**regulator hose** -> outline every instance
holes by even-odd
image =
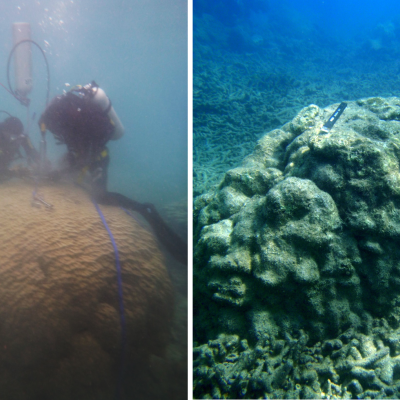
[[[23,43],[29,42],[33,44],[38,47],[42,54],[44,58],[46,64],[47,74],[47,85],[46,104],[46,108],[49,100],[50,88],[50,77],[49,66],[47,58],[42,48],[34,41],[30,39],[25,39],[15,44],[9,54],[7,65],[7,78],[9,87],[9,91],[17,100],[21,102],[22,105],[28,106],[30,101],[28,98],[19,96],[18,94],[14,92],[11,86],[10,77],[10,68],[11,58],[13,54],[17,47]]]

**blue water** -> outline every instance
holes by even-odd
[[[149,201],[160,207],[177,200],[187,199],[187,1],[160,0],[142,1],[117,0],[93,1],[73,0],[59,1],[47,0],[41,1],[9,1],[0,3],[0,82],[6,84],[6,70],[8,54],[12,47],[12,22],[30,22],[32,38],[45,50],[50,67],[51,81],[51,98],[71,88],[65,85],[85,84],[94,80],[105,90],[125,128],[125,136],[119,141],[110,143],[111,157],[109,190],[117,191],[141,201]],[[33,48],[33,70],[34,86],[30,95],[31,101],[30,114],[37,113],[36,121],[44,109],[46,76],[42,54]],[[0,87],[0,108],[4,109],[26,121],[26,110]],[[48,134],[49,156],[55,164],[58,156],[64,149],[52,145],[52,136]],[[30,133],[34,145],[39,146],[39,131],[36,123]]]
[[[300,109],[312,103],[322,107],[343,101],[375,96],[395,96],[400,94],[400,3],[392,0],[372,1],[285,0],[281,1],[252,0],[246,1],[232,0],[220,1],[193,0],[194,48],[194,130],[193,134],[194,150],[194,194],[202,193],[218,183],[226,170],[238,165],[247,153],[251,152],[256,142],[265,132],[279,127],[294,117]],[[217,152],[221,161],[219,165],[214,162]]]
[[[233,279],[244,282],[243,287],[254,278],[254,272],[239,272],[234,261],[239,240],[235,232],[221,228],[223,223],[251,226],[242,209],[226,213],[225,204],[236,204],[235,193],[241,192],[232,176],[248,177],[246,168],[226,176],[226,181],[218,188],[227,171],[240,165],[245,157],[253,151],[258,139],[268,132],[281,127],[292,120],[300,110],[311,104],[321,107],[368,97],[400,96],[400,1],[345,0],[193,0],[193,36],[194,40],[193,69],[193,182],[194,196],[206,194],[195,201],[194,231],[200,241],[194,243],[194,251],[197,256],[194,260],[194,344],[199,347],[194,351],[194,394],[199,398],[239,398],[246,398],[246,388],[254,388],[271,374],[269,367],[276,359],[272,351],[256,354],[257,372],[252,376],[248,365],[241,363],[248,355],[238,362],[229,342],[224,360],[219,358],[220,337],[213,342],[221,331],[238,333],[241,339],[249,333],[249,309],[254,306],[251,299],[241,308],[233,301],[224,303],[224,297],[234,286]],[[277,301],[268,299],[263,303],[267,312],[260,317],[261,323],[269,324],[267,314],[277,308]],[[202,250],[214,248],[219,240],[224,242],[223,256]],[[286,398],[284,390],[279,393],[270,391],[257,398]],[[248,246],[252,258],[251,269],[258,263],[258,255],[253,255],[253,246]],[[257,222],[265,231],[263,210]],[[307,307],[304,303],[300,306],[293,301],[293,314],[297,307]],[[221,296],[212,292],[214,286],[220,290]],[[264,150],[265,141],[258,150],[260,155]],[[312,398],[310,394],[303,393],[301,398]],[[207,236],[213,229],[216,237]],[[273,342],[275,333],[268,336]],[[251,241],[250,233],[245,240]],[[286,250],[282,250],[282,261]],[[292,317],[279,315],[284,319]]]
[[[355,36],[366,39],[380,24],[384,24],[388,22],[399,23],[400,4],[394,0],[389,0],[377,2],[372,0],[350,2],[342,0],[337,1],[321,0],[310,0],[306,1],[290,0],[277,1],[259,0],[240,1],[234,0],[220,1],[194,0],[193,7],[194,16],[199,16],[203,13],[210,14],[226,26],[232,27],[241,25],[256,30],[264,25],[264,29],[268,29],[272,26],[276,33],[280,33],[290,31],[294,34],[307,25],[315,25],[322,29],[324,35],[331,36],[338,35],[345,40],[354,40]],[[308,35],[303,31],[302,39]]]

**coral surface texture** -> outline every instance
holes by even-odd
[[[123,391],[129,393],[135,390],[140,399],[140,388],[132,389],[135,373],[143,369],[151,356],[162,356],[168,337],[173,305],[171,284],[162,257],[152,236],[120,208],[100,206],[117,245],[121,267],[126,326],[126,343],[124,347],[124,368],[121,373],[121,354],[122,344],[115,253],[109,236],[94,205],[85,192],[73,186],[42,186],[37,192],[54,207],[48,210],[43,203],[32,200],[32,186],[26,183],[10,182],[0,185],[0,386],[1,398],[24,400],[39,399],[114,399],[119,379],[123,379]]]
[[[400,123],[400,99],[377,97],[351,101],[338,121],[327,134],[320,129],[339,104],[322,109],[314,104],[304,108],[293,120],[263,136],[252,153],[244,159],[241,166],[228,171],[216,189],[195,198],[194,212],[194,393],[196,398],[367,398],[398,397],[400,392]]]

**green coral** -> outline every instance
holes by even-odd
[[[260,139],[253,153],[244,159],[241,166],[227,172],[218,187],[194,200],[194,271],[195,339],[203,342],[222,334],[238,335],[254,343],[266,337],[278,337],[304,330],[312,342],[326,340],[350,328],[358,332],[367,332],[374,318],[385,317],[394,330],[400,325],[399,307],[395,299],[400,298],[400,251],[398,247],[400,236],[400,145],[399,98],[374,98],[350,102],[345,112],[329,134],[320,134],[320,128],[338,105],[333,105],[323,110],[313,105],[305,108],[290,122]],[[348,371],[353,371],[351,387],[355,394],[360,388],[367,365],[355,363]]]

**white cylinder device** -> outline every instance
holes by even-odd
[[[96,104],[100,106],[103,111],[108,110],[107,114],[111,121],[114,126],[114,133],[110,140],[116,140],[122,137],[124,133],[124,128],[119,118],[114,109],[111,105],[110,101],[103,89],[97,87],[92,89],[94,94],[92,101]]]
[[[16,46],[14,53],[15,75],[15,93],[25,98],[32,89],[32,63],[31,42],[26,42]],[[20,23],[13,23],[13,42],[14,46],[23,40],[30,39],[30,24],[28,23],[18,22]]]

